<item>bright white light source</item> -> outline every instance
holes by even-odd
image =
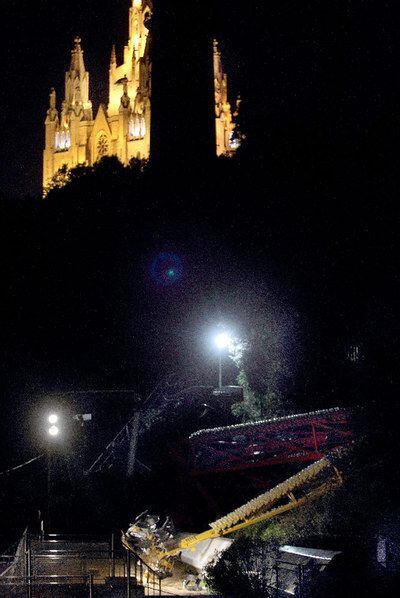
[[[223,332],[222,332],[215,337],[215,343],[218,349],[222,350],[223,349],[229,347],[232,343],[232,341],[230,337],[227,333]]]
[[[48,418],[48,422],[53,425],[57,423],[59,419],[57,415],[55,414],[50,414]]]
[[[52,425],[48,430],[49,435],[55,437],[53,436],[57,436],[59,433],[59,429],[56,425]]]

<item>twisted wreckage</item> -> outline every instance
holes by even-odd
[[[221,470],[222,463],[235,469],[261,466],[260,462],[270,465],[276,463],[305,461],[320,458],[279,484],[210,524],[208,529],[198,534],[177,533],[169,517],[161,526],[159,518],[145,512],[138,516],[122,536],[122,542],[125,549],[138,554],[151,570],[164,577],[170,575],[176,558],[192,566],[200,573],[234,541],[224,537],[236,531],[283,514],[308,503],[332,491],[342,484],[342,471],[353,441],[353,432],[349,413],[340,409],[333,409],[265,421],[200,431],[191,436],[193,469],[195,474],[202,470]]]

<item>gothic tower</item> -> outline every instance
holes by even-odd
[[[238,114],[240,103],[240,96],[236,101],[236,110],[232,115],[231,107],[228,101],[228,89],[227,76],[223,70],[221,58],[221,53],[219,49],[217,40],[213,40],[213,60],[214,82],[215,110],[216,155],[228,155],[236,150],[239,145],[239,137],[234,138],[233,134],[236,127],[234,119]]]
[[[89,74],[85,68],[80,37],[74,39],[74,46],[71,52],[70,68],[65,75],[65,91],[60,116],[56,107],[56,94],[53,88],[50,93],[49,106],[45,122],[46,133],[45,138],[46,143],[44,153],[43,183],[45,187],[53,175],[65,164],[69,167],[87,163],[89,159],[88,152],[88,143],[91,131],[93,118],[92,113],[92,104],[89,98]]]
[[[63,167],[71,168],[80,164],[91,165],[105,155],[116,155],[125,166],[132,158],[147,159],[150,155],[151,129],[153,137],[165,153],[187,153],[188,149],[196,151],[196,141],[209,129],[209,136],[205,144],[215,153],[212,128],[208,129],[208,123],[215,119],[216,151],[218,155],[232,153],[231,134],[234,127],[227,98],[227,81],[222,69],[218,47],[214,44],[215,117],[213,113],[212,44],[204,30],[199,31],[195,18],[193,34],[197,31],[201,46],[197,45],[187,30],[183,47],[168,28],[169,13],[161,1],[158,7],[160,17],[157,22],[159,26],[162,56],[151,56],[153,3],[149,0],[131,0],[129,11],[129,40],[123,51],[123,62],[118,65],[115,47],[112,48],[109,71],[109,97],[107,106],[101,104],[94,119],[89,92],[89,74],[85,68],[83,52],[79,36],[74,41],[69,69],[65,75],[65,87],[61,110],[57,111],[56,92],[51,88],[45,123],[45,147],[43,157],[43,188],[47,188],[56,172]],[[153,58],[157,66],[168,65],[168,73],[162,73],[162,87],[159,98],[155,98],[158,118],[168,119],[164,126],[153,127],[151,123],[152,101],[152,74]],[[176,3],[175,16],[183,31],[184,21],[180,7]],[[178,64],[171,64],[171,54],[168,54],[173,42]],[[196,87],[188,92],[193,75]],[[202,2],[196,0],[195,5],[200,7]],[[179,135],[175,135],[176,127],[180,128]],[[165,102],[169,107],[166,115]],[[198,95],[199,101],[193,101]]]
[[[129,42],[124,48],[122,65],[117,66],[115,45],[112,49],[109,74],[109,100],[107,114],[112,140],[111,153],[118,156],[125,165],[133,158],[148,158],[150,153],[151,79],[150,44],[149,26],[152,14],[152,2],[148,0],[133,0],[129,12]]]

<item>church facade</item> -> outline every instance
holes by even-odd
[[[149,27],[153,7],[151,0],[133,0],[129,10],[129,40],[124,49],[122,64],[117,65],[115,46],[112,50],[109,71],[109,97],[107,106],[101,104],[94,118],[90,99],[89,74],[85,68],[81,39],[75,38],[71,56],[70,68],[65,74],[65,91],[60,112],[57,108],[56,91],[51,89],[45,123],[45,147],[43,155],[43,186],[45,190],[59,169],[66,166],[72,168],[78,165],[91,165],[103,157],[114,155],[126,166],[132,158],[147,159],[150,153],[151,103],[151,38]],[[233,138],[234,120],[228,100],[227,77],[223,71],[218,43],[214,40],[213,55],[215,105],[216,155],[231,154],[236,150],[237,143]]]

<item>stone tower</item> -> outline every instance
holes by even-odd
[[[221,53],[219,49],[217,40],[213,40],[213,61],[214,83],[215,105],[216,151],[217,155],[226,155],[235,151],[239,145],[239,137],[234,138],[233,133],[236,127],[234,119],[238,114],[240,103],[240,97],[236,101],[236,110],[232,115],[231,107],[228,101],[228,84],[226,72],[224,74],[221,58]]]
[[[74,46],[71,52],[70,68],[65,75],[65,91],[60,114],[56,107],[56,93],[53,88],[50,92],[49,103],[45,123],[46,134],[45,139],[45,146],[43,162],[43,184],[46,185],[56,171],[65,164],[69,167],[88,162],[88,145],[93,124],[92,106],[89,96],[89,74],[85,68],[80,37],[74,39]]]
[[[112,48],[109,71],[109,93],[108,106],[101,104],[94,119],[89,92],[89,73],[85,70],[84,55],[79,36],[74,41],[69,69],[65,75],[65,90],[60,112],[57,108],[56,93],[54,89],[50,90],[49,104],[45,121],[45,147],[43,157],[43,186],[45,190],[59,169],[65,166],[71,168],[80,164],[91,165],[105,155],[116,155],[125,166],[132,158],[147,159],[150,155],[152,66],[151,53],[151,21],[153,13],[153,2],[149,0],[131,0],[129,11],[129,40],[123,51],[123,62],[118,66],[115,47]],[[235,149],[230,142],[233,125],[226,93],[226,77],[223,73],[218,49],[214,43],[215,120],[217,142],[216,151],[218,155],[231,153]],[[170,113],[170,119],[179,119],[183,115]],[[210,66],[212,60],[210,41]],[[210,105],[213,105],[211,90]],[[212,83],[212,71],[209,79]],[[196,120],[196,113],[191,117]]]

